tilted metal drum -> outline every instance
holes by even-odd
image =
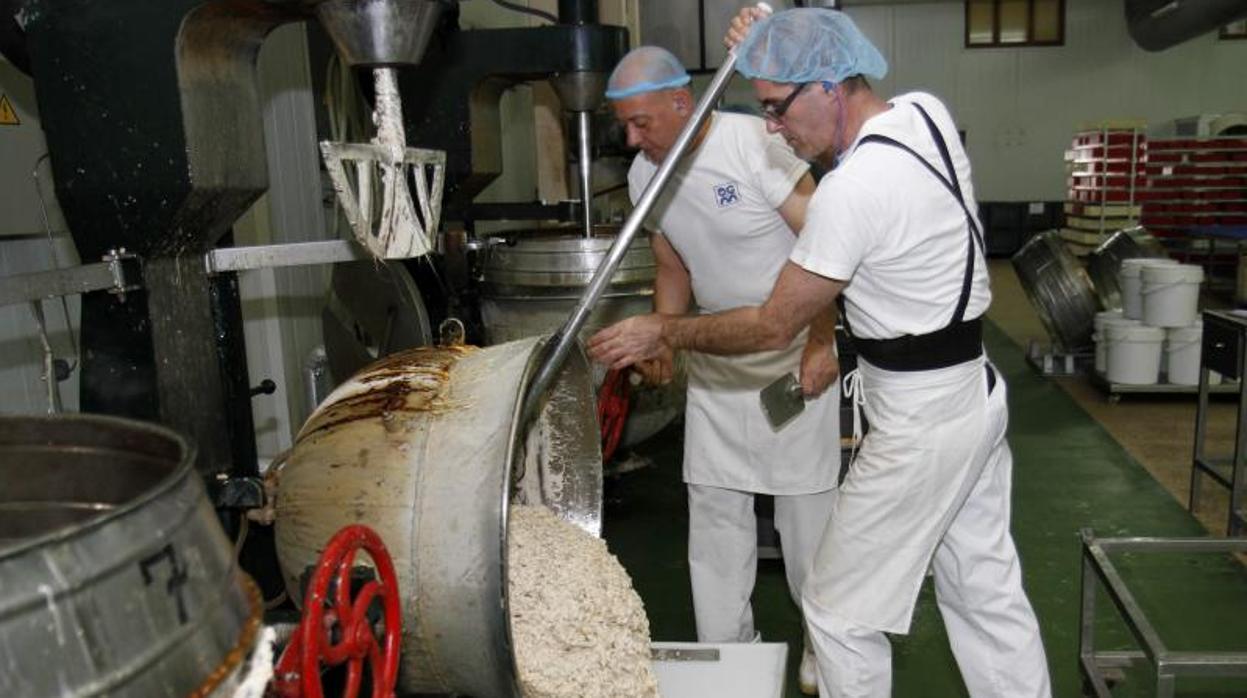
[[[1150,257],[1167,258],[1167,254],[1162,245],[1145,229],[1141,227],[1118,230],[1087,256],[1087,272],[1092,283],[1101,308],[1105,310],[1121,310],[1122,304],[1120,274],[1122,260],[1131,258]]]
[[[276,546],[286,584],[293,598],[301,599],[302,579],[332,534],[346,524],[363,523],[378,532],[393,557],[403,600],[403,644],[399,686],[406,692],[466,694],[476,696],[519,696],[509,625],[506,579],[507,512],[511,502],[542,503],[595,535],[601,531],[602,463],[590,370],[582,351],[573,352],[550,391],[534,424],[527,429],[519,416],[524,393],[537,368],[543,343],[537,336],[488,347],[423,347],[396,353],[369,366],[332,392],[304,425],[279,476],[276,501]]]
[[[1092,284],[1079,262],[1066,247],[1056,231],[1047,231],[1031,238],[1011,259],[1023,288],[1058,349],[1067,353],[1074,353],[1090,347],[1095,315],[1098,305]]]
[[[556,331],[566,320],[614,242],[618,230],[617,226],[597,226],[592,239],[568,230],[518,232],[509,244],[492,247],[483,269],[481,313],[489,343],[498,343]],[[643,235],[635,238],[604,295],[594,308],[579,336],[583,341],[598,330],[631,316],[651,312],[656,266],[648,237]],[[658,432],[684,410],[686,384],[682,370],[668,386],[636,389],[621,444],[634,445]],[[595,384],[599,384],[606,373],[604,368],[595,367]]]
[[[193,450],[175,433],[156,426],[106,416],[0,417],[0,624],[0,696],[174,696],[227,694],[256,638],[263,610],[257,589],[235,565],[232,552],[193,465]]]

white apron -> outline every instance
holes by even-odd
[[[733,357],[722,357],[692,352],[688,354],[689,381],[685,417],[684,479],[686,483],[775,495],[811,494],[835,488],[840,468],[839,435],[839,380],[816,399],[806,401],[804,411],[778,431],[772,429],[761,407],[760,390],[787,372],[798,374],[806,333],[802,332],[788,349]]]
[[[1007,425],[1004,382],[997,374],[995,388],[989,397],[986,360],[982,357],[949,368],[910,372],[885,371],[861,360],[858,368],[869,430],[834,503],[831,521],[816,556],[804,593],[834,616],[864,627],[894,633],[907,633],[918,593],[937,545],[995,451],[1002,443]]]
[[[756,117],[716,113],[704,142],[679,165],[650,217],[649,226],[661,231],[686,264],[698,312],[713,313],[741,306],[760,305],[767,299],[792,250],[795,238],[778,210],[808,168],[777,135],[767,133],[765,123]],[[687,351],[688,387],[686,409],[684,479],[689,484],[775,495],[811,494],[834,488],[839,474],[839,382],[832,385],[816,400],[807,401],[804,412],[778,432],[772,430],[761,408],[759,390],[788,372],[798,373],[806,335],[803,331],[788,348],[736,356],[719,356]],[[629,174],[630,194],[635,202],[657,167],[638,155]]]

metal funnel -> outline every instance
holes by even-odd
[[[339,53],[351,66],[381,66],[415,64],[423,57],[433,31],[443,10],[454,0],[326,0],[316,5],[316,15],[332,39]]]

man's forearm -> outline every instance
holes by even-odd
[[[761,307],[743,307],[708,315],[664,318],[663,337],[673,349],[684,349],[719,355],[736,355],[783,348],[792,340],[785,330],[768,321]]]

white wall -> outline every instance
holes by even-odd
[[[1063,153],[1079,124],[1111,118],[1140,118],[1155,123],[1193,114],[1247,110],[1247,41],[1218,41],[1214,32],[1159,53],[1148,53],[1137,47],[1127,33],[1122,0],[1066,0],[1066,45],[1059,47],[964,49],[964,4],[959,0],[850,6],[846,10],[889,60],[890,75],[874,85],[879,94],[890,96],[913,90],[929,91],[944,100],[967,135],[967,145],[975,170],[975,186],[981,201],[1061,200],[1065,196]],[[753,101],[747,82],[737,79],[729,95],[733,101]]]

